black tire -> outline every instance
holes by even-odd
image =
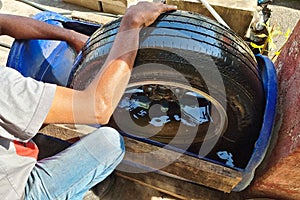
[[[198,155],[202,143],[209,141],[217,141],[209,150],[207,157],[218,162],[227,162],[216,155],[220,151],[226,151],[232,154],[235,166],[241,168],[245,167],[250,157],[261,127],[265,101],[263,87],[256,59],[246,43],[233,32],[214,21],[203,16],[183,11],[176,11],[161,15],[151,27],[143,29],[140,34],[140,46],[130,82],[130,89],[139,88],[132,93],[126,93],[123,98],[130,98],[138,101],[138,107],[126,112],[119,107],[110,121],[110,125],[127,133],[141,137],[145,137],[158,142],[167,143],[186,149],[188,143],[188,152]],[[103,64],[115,38],[121,18],[106,25],[94,33],[82,52],[81,57],[77,60],[75,69],[69,80],[70,86],[76,89],[84,89],[93,79]],[[160,103],[160,110],[169,117],[171,123],[163,123],[163,127],[149,126],[150,114],[150,107]],[[182,108],[187,105],[189,109],[194,109],[198,104],[197,111],[202,112],[207,121],[203,122],[188,113],[182,114]],[[135,119],[141,108],[148,108],[146,117]],[[171,117],[176,115],[181,114],[179,121]],[[191,123],[197,124],[197,128],[192,126],[188,130]],[[127,117],[118,117],[121,113]],[[179,111],[175,112],[175,106]],[[204,112],[204,108],[209,109]],[[192,134],[196,131],[196,136]],[[158,134],[152,135],[153,132]]]

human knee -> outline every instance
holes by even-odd
[[[97,133],[97,137],[99,137],[99,139],[97,140],[101,141],[102,145],[106,147],[106,151],[108,151],[113,153],[116,155],[121,156],[123,157],[125,150],[123,137],[120,135],[118,131],[110,127],[101,127],[96,131]]]

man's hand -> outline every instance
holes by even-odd
[[[130,21],[131,23],[130,25],[135,27],[133,28],[139,28],[150,25],[156,20],[158,16],[164,12],[165,12],[178,9],[177,8],[177,6],[172,5],[168,5],[161,3],[140,2],[136,5],[132,6],[128,8],[123,18],[123,22],[126,21]]]
[[[157,18],[161,13],[177,9],[177,7],[172,5],[168,5],[161,3],[140,2],[136,5],[132,6],[128,8],[123,18],[122,22],[127,23],[129,22],[131,24],[127,24],[126,28],[130,27],[131,28],[140,28],[142,27],[151,25]],[[81,50],[88,38],[88,36],[73,31],[72,36],[73,37],[67,37],[70,39],[67,39],[68,43],[73,46],[76,50],[78,52]]]
[[[66,40],[70,45],[74,47],[77,52],[79,52],[81,50],[88,39],[89,38],[88,36],[77,32],[72,30],[70,30],[70,36],[72,36],[66,39]]]

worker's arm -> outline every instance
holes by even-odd
[[[96,123],[103,124],[107,123],[123,94],[128,83],[131,73],[138,48],[139,38],[139,32],[142,27],[152,24],[161,13],[164,12],[176,9],[176,7],[159,3],[140,2],[135,6],[130,7],[126,12],[121,22],[119,30],[109,55],[103,67],[89,86],[83,91],[76,91],[68,88],[58,87],[56,93],[53,104],[47,117],[44,123]]]
[[[72,30],[67,29],[60,27],[48,24],[44,22],[33,19],[28,17],[18,16],[6,14],[0,14],[0,35],[7,35],[17,39],[41,39],[58,40],[62,40],[67,42],[71,45],[79,52],[83,46],[88,38],[88,36],[79,33]]]

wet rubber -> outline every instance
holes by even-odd
[[[187,85],[206,94],[220,104],[225,111],[226,124],[223,128],[220,138],[206,157],[217,162],[226,163],[217,153],[225,151],[231,153],[234,161],[234,167],[245,168],[250,157],[261,127],[265,101],[263,87],[258,66],[253,53],[244,41],[231,30],[212,20],[198,14],[181,11],[175,11],[161,15],[156,22],[147,28],[143,28],[140,33],[140,45],[131,79],[129,84],[159,81],[165,81],[169,83]],[[91,82],[104,63],[117,33],[121,18],[103,26],[93,34],[76,61],[74,69],[69,79],[69,87],[82,90]],[[200,141],[196,138],[187,151],[197,154],[202,142],[206,139],[202,136]],[[160,137],[151,137],[154,141],[168,143],[168,139]],[[216,79],[221,79],[222,87],[217,84]],[[110,125],[118,128],[112,118]]]

